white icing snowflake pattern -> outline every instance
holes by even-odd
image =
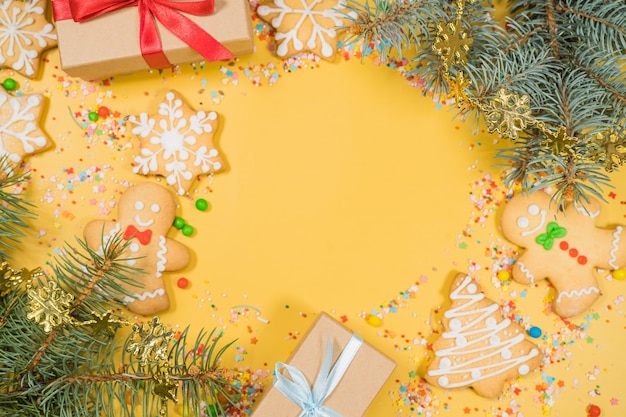
[[[184,195],[191,185],[197,175],[216,172],[223,168],[223,163],[217,150],[213,147],[212,138],[217,128],[218,114],[213,111],[209,112],[201,111],[193,113],[175,92],[171,91],[166,94],[164,102],[160,103],[157,115],[140,114],[138,118],[134,116],[129,116],[129,122],[137,126],[132,129],[132,133],[138,135],[142,143],[140,154],[133,159],[137,165],[133,168],[133,173],[164,175],[168,184],[174,187],[178,195]]]
[[[38,94],[23,95],[18,97],[12,96],[0,91],[0,155],[5,156],[12,162],[17,164],[21,162],[24,155],[33,153],[45,147],[49,144],[48,139],[38,126],[38,122],[41,114],[43,103],[43,97]]]
[[[46,21],[44,5],[47,3],[43,0],[15,1],[5,0],[0,3],[0,66],[9,67],[30,78],[36,75],[39,63],[38,58],[43,50],[57,45],[57,38],[52,24]]]
[[[344,24],[344,14],[339,10],[345,7],[345,0],[274,0],[273,4],[259,6],[257,12],[261,17],[266,19],[277,31],[275,38],[278,45],[275,53],[282,58],[306,50],[319,54],[324,58],[329,59],[335,56],[337,41],[337,27]],[[289,16],[299,15],[295,24]]]

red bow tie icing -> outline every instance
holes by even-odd
[[[132,238],[137,238],[141,244],[146,245],[150,242],[152,231],[148,229],[144,231],[140,231],[133,225],[129,225],[126,229],[124,235],[124,239],[128,240]]]

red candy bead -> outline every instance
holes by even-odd
[[[577,260],[580,265],[585,265],[587,263],[588,259],[584,256],[581,255]]]
[[[578,250],[574,248],[573,248],[569,250],[569,255],[572,257],[577,257],[578,255]]]
[[[599,406],[592,404],[590,404],[587,409],[587,416],[590,417],[599,417],[601,414],[601,410]]]
[[[177,286],[182,289],[184,289],[188,287],[189,285],[189,281],[187,278],[183,277],[180,277],[177,282]]]
[[[103,118],[107,118],[110,114],[110,109],[109,111],[108,107],[102,106],[100,107],[99,107],[97,112],[99,117]]]
[[[569,246],[567,242],[563,241],[561,241],[559,245],[561,250],[567,250]]]

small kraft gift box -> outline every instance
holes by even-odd
[[[392,360],[374,348],[333,318],[322,312],[285,364],[280,361],[276,366],[274,383],[253,408],[251,417],[318,417],[362,417],[377,394],[396,366]]]
[[[162,69],[178,64],[223,60],[252,53],[254,45],[250,8],[247,0],[52,0],[52,9],[57,32],[61,64],[62,69],[69,75],[87,80],[94,80],[150,69]]]

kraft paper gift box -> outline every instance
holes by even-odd
[[[392,360],[362,340],[351,361],[343,364],[345,372],[330,394],[322,401],[324,406],[336,414],[323,413],[318,415],[338,415],[342,417],[362,417],[366,410],[394,369],[396,365]],[[278,368],[286,368],[280,362],[276,370],[284,377],[294,381],[298,378],[291,373],[294,367],[303,374],[309,387],[314,387],[329,345],[332,349],[332,374],[340,361],[339,357],[348,351],[354,351],[354,341],[359,338],[339,322],[322,312],[287,361],[289,369],[280,371]],[[290,399],[277,388],[276,381],[253,408],[251,417],[299,417],[304,409]],[[307,415],[315,416],[319,414],[309,412]]]
[[[68,75],[90,80],[102,79],[115,75],[131,73],[151,68],[141,54],[140,39],[140,18],[137,6],[129,6],[110,11],[86,21],[75,22],[69,7],[69,1],[96,3],[100,2],[113,3],[128,3],[128,0],[53,0],[52,5],[59,45],[61,67]],[[236,56],[252,53],[254,45],[250,8],[248,0],[214,0],[214,10],[212,14],[197,16],[176,11],[196,24]],[[162,23],[156,20],[156,26],[162,46],[162,50],[171,65],[205,61],[209,61],[186,43],[164,27]],[[174,3],[185,3],[180,0],[168,0]],[[164,64],[161,68],[170,67]],[[174,25],[180,28],[182,24]]]

